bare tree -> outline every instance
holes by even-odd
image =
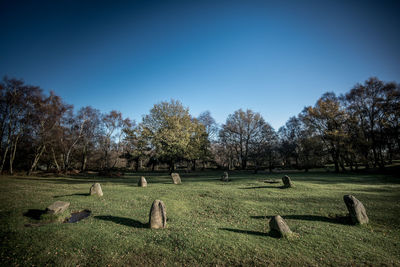
[[[250,144],[262,133],[265,122],[261,115],[250,110],[243,111],[241,108],[232,114],[228,116],[226,123],[222,127],[220,134],[220,139],[222,143],[224,143],[233,149],[240,165],[241,169],[245,169],[249,158],[249,154]]]

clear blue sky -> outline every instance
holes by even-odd
[[[26,83],[40,86],[47,91],[53,90],[76,108],[89,105],[106,112],[114,109],[139,122],[155,103],[173,98],[188,106],[192,115],[197,116],[201,111],[209,110],[218,123],[223,123],[229,114],[240,108],[249,108],[260,113],[276,129],[283,125],[290,116],[296,115],[307,105],[312,105],[325,91],[333,91],[338,94],[346,92],[357,82],[362,82],[371,76],[376,76],[382,80],[400,82],[400,4],[381,1],[147,1],[30,1],[0,1],[0,74],[24,79]]]

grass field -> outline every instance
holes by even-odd
[[[346,266],[355,265],[379,265],[400,266],[400,179],[392,176],[359,174],[307,173],[289,173],[296,188],[282,189],[279,184],[263,183],[265,179],[280,179],[284,174],[254,174],[243,172],[230,173],[231,182],[222,182],[218,180],[222,172],[195,172],[181,175],[182,185],[173,185],[168,175],[164,173],[142,174],[128,174],[123,177],[114,178],[73,176],[69,177],[44,177],[0,176],[0,265],[98,266],[184,265],[188,266],[287,265],[319,266],[324,265]],[[92,210],[91,216],[76,223],[53,223],[31,228],[24,225],[38,223],[38,213],[56,200],[71,202],[69,211]],[[351,194],[364,203],[371,223],[364,226],[349,225],[343,217],[348,213],[342,198],[346,194]],[[163,200],[167,210],[167,229],[152,230],[147,227],[150,206],[155,199]],[[269,234],[268,218],[279,213],[298,236],[288,239],[275,237]],[[96,181],[101,183],[104,197],[87,196],[91,184]],[[140,175],[145,175],[148,182],[148,188],[136,187]]]

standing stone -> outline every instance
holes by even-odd
[[[224,172],[222,176],[221,177],[221,181],[225,181],[225,182],[229,181],[229,177],[228,172]]]
[[[293,232],[292,232],[287,224],[280,215],[278,215],[271,218],[269,224],[271,232],[275,232],[279,234],[282,237],[286,237],[292,235]]]
[[[289,188],[293,187],[293,184],[289,176],[285,175],[286,176],[282,177],[282,181],[284,185],[285,188]]]
[[[155,229],[164,228],[166,227],[166,208],[162,200],[155,200],[152,205],[150,212],[149,219],[149,225],[151,229]]]
[[[50,214],[56,214],[64,212],[69,206],[70,204],[70,202],[56,201],[48,207],[46,208],[46,212]]]
[[[145,178],[145,177],[142,176],[139,180],[138,185],[140,187],[147,187],[147,182]]]
[[[171,176],[174,184],[181,184],[181,179],[179,174],[177,173],[171,173]]]
[[[369,219],[366,212],[364,205],[357,199],[354,196],[350,195],[344,195],[343,199],[345,203],[350,214],[351,219],[354,224],[365,224],[369,222]]]
[[[97,194],[99,196],[103,196],[103,193],[101,187],[99,183],[96,183],[92,185],[90,189],[90,195],[95,195]]]

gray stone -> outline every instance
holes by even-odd
[[[355,224],[365,224],[369,222],[369,219],[366,212],[364,205],[357,199],[354,196],[350,195],[344,195],[343,199],[349,212],[351,219],[351,221]]]
[[[181,184],[181,179],[179,174],[177,173],[171,173],[171,176],[174,184]]]
[[[145,178],[145,177],[142,176],[139,180],[138,185],[140,187],[147,187],[147,182]]]
[[[90,195],[94,195],[103,196],[102,188],[101,187],[99,183],[96,183],[92,185],[90,189]]]
[[[269,223],[270,229],[270,231],[274,233],[274,232],[282,237],[287,237],[293,234],[293,232],[292,232],[287,224],[280,215],[278,215],[271,218]]]
[[[48,207],[47,206],[46,212],[50,214],[56,214],[64,212],[69,206],[70,204],[70,202],[56,201]]]
[[[166,226],[166,208],[162,200],[155,200],[152,205],[150,212],[149,219],[149,225],[151,229],[156,229],[165,228]]]
[[[289,176],[285,175],[286,176],[282,177],[282,181],[284,185],[284,187],[289,188],[293,187],[293,184]]]
[[[221,177],[221,181],[225,181],[225,182],[229,181],[229,177],[228,172],[224,172],[222,176]]]

